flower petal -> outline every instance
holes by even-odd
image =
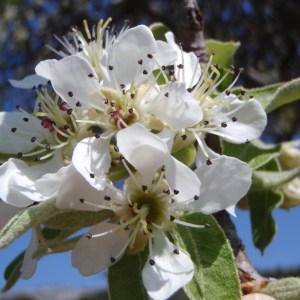
[[[23,279],[28,279],[32,277],[36,270],[37,266],[37,258],[33,258],[35,251],[37,251],[39,242],[37,233],[34,227],[32,228],[32,232],[31,239],[29,245],[26,250],[22,265],[20,269],[21,275],[19,276]]]
[[[5,202],[18,207],[24,207],[30,205],[34,201],[43,201],[47,199],[36,189],[35,182],[40,177],[49,172],[56,172],[61,165],[61,161],[56,157],[46,162],[31,166],[27,165],[24,161],[16,159],[9,159],[8,161],[1,165],[0,170],[1,190],[0,188],[0,198]]]
[[[42,142],[48,134],[47,130],[41,126],[41,121],[37,118],[28,114],[20,112],[0,112],[0,140],[2,141],[0,144],[0,152],[3,153],[15,154],[27,152],[35,148],[36,144],[31,141],[34,136],[38,142]]]
[[[111,158],[109,150],[110,144],[110,139],[105,139],[92,137],[90,138],[86,138],[79,142],[76,146],[73,153],[72,162],[74,166],[77,170],[91,185],[100,190],[104,188],[107,182],[107,174],[111,164]]]
[[[91,103],[100,105],[102,104],[101,97],[99,93],[99,86],[98,77],[93,67],[89,64],[87,60],[79,56],[70,56],[57,61],[53,60],[48,61],[48,67],[45,61],[37,65],[36,70],[38,74],[44,75],[50,72],[50,79],[55,92],[61,96],[72,108],[76,108],[76,103],[80,103],[83,104],[82,108],[88,108]]]
[[[25,89],[31,89],[34,87],[36,87],[41,84],[44,85],[46,85],[48,81],[47,79],[41,76],[34,74],[24,77],[22,80],[9,79],[10,84],[15,87]]]
[[[122,130],[117,133],[117,144],[119,149],[123,156],[127,159],[129,163],[133,165],[137,171],[141,174],[143,182],[146,186],[150,186],[157,170],[164,165],[170,155],[168,149],[167,145],[157,136],[151,133],[142,125],[138,123],[136,123]]]
[[[200,106],[198,101],[196,101],[186,89],[184,83],[170,82],[164,87],[158,97],[152,100],[151,105],[149,111],[157,117],[163,122],[175,130],[179,130],[184,128],[191,127],[200,122],[203,116],[202,110]]]
[[[199,196],[200,192],[201,183],[199,179],[195,173],[188,167],[179,161],[172,157],[171,156],[169,160],[166,164],[166,178],[171,189],[179,191],[179,192],[174,198],[179,202],[183,203],[187,203],[193,200],[195,196]]]
[[[156,51],[156,43],[150,29],[143,25],[139,25],[124,32],[111,46],[108,51],[103,57],[101,63],[103,67],[105,85],[108,85],[118,89],[120,84],[129,85],[134,81],[137,86],[146,78],[143,72],[151,73],[154,65],[154,60],[148,57],[148,54],[153,55]]]
[[[251,185],[252,170],[247,164],[233,157],[228,157],[224,155],[212,160],[212,165],[203,164],[198,168],[197,168],[195,172],[198,176],[201,182],[200,198],[192,203],[188,205],[188,209],[202,212],[208,214],[214,213],[224,209],[228,209],[232,212],[232,206],[236,204],[247,192]]]
[[[153,251],[151,259],[156,263],[152,265],[147,261],[142,271],[142,276],[144,285],[149,295],[153,299],[166,299],[169,297],[186,284],[192,279],[194,272],[194,268],[193,263],[189,257],[184,253],[180,251],[175,253],[176,246],[169,241],[163,233],[158,232],[154,237]]]
[[[72,251],[72,265],[79,270],[80,273],[85,276],[95,274],[106,269],[112,265],[112,258],[120,259],[126,250],[129,238],[129,231],[124,230],[120,231],[118,225],[107,223],[100,223],[93,227],[90,232],[92,234],[98,234],[103,233],[102,236],[89,239],[85,236],[82,236]]]
[[[3,228],[13,216],[15,216],[21,209],[14,206],[8,204],[0,200],[0,232]]]
[[[262,133],[267,123],[267,117],[265,112],[261,106],[259,102],[254,99],[250,99],[245,102],[236,100],[230,104],[234,112],[231,117],[234,117],[238,120],[234,122],[228,122],[226,127],[221,127],[217,130],[226,136],[224,139],[230,142],[235,143],[244,143],[248,140],[250,141],[258,138]]]

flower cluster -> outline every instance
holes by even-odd
[[[0,123],[0,152],[9,157],[0,167],[1,188],[0,196],[3,201],[20,209],[42,202],[55,199],[57,208],[90,211],[110,210],[115,217],[93,226],[87,235],[82,236],[72,251],[72,264],[84,275],[94,274],[110,267],[125,255],[133,255],[149,248],[148,259],[142,271],[143,283],[150,297],[164,300],[192,279],[194,270],[191,258],[170,241],[166,233],[176,226],[188,226],[198,228],[209,228],[209,224],[197,225],[184,222],[181,218],[185,210],[210,214],[225,209],[233,215],[235,205],[247,192],[251,184],[252,171],[247,164],[235,158],[219,154],[206,143],[206,135],[215,135],[232,143],[247,143],[259,137],[266,124],[266,115],[258,102],[252,98],[247,101],[242,101],[230,91],[235,81],[224,92],[217,89],[226,76],[221,76],[217,67],[210,61],[201,67],[195,54],[186,52],[176,43],[172,32],[166,33],[164,41],[156,40],[148,27],[142,25],[131,28],[125,27],[118,34],[108,27],[110,20],[100,22],[91,32],[85,22],[85,34],[75,28],[68,37],[58,38],[65,49],[61,51],[53,50],[61,57],[40,62],[36,67],[36,75],[30,76],[21,81],[11,81],[16,87],[29,88],[34,87],[37,97],[34,113],[29,113],[18,107],[18,112],[0,112]],[[188,165],[177,159],[179,152],[188,148],[193,150],[192,164]],[[30,265],[38,241],[34,232],[26,263]],[[21,269],[23,278],[30,277],[35,268],[30,267]],[[123,189],[118,187],[119,179],[123,179]]]

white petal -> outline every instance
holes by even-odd
[[[157,45],[157,51],[155,55],[155,58],[158,63],[161,67],[164,66],[172,65],[173,64],[177,61],[178,53],[170,44],[160,40],[158,40],[156,41]]]
[[[37,64],[37,65],[35,68],[35,72],[40,76],[47,79],[47,80],[51,80],[51,77],[52,69],[57,62],[57,60],[55,59],[47,59],[49,60],[44,60]]]
[[[170,82],[163,88],[161,92],[156,99],[153,99],[151,103],[150,112],[160,119],[164,123],[175,130],[179,130],[185,128],[190,127],[200,122],[203,116],[202,110],[199,104],[186,89],[184,83]]]
[[[106,269],[112,265],[111,258],[116,258],[120,259],[126,250],[127,249],[126,245],[129,239],[129,231],[124,231],[126,230],[119,231],[119,226],[114,224],[104,223],[100,223],[92,228],[90,232],[92,234],[98,234],[108,232],[111,230],[116,230],[100,237],[96,237],[90,239],[85,236],[82,236],[74,248],[72,252],[72,265],[79,270],[80,273],[85,276],[95,274],[101,271]]]
[[[3,228],[11,218],[17,214],[21,209],[14,206],[8,204],[0,200],[0,232]]]
[[[87,60],[79,56],[69,56],[53,63],[53,60],[50,65],[51,76],[50,80],[54,89],[72,108],[76,108],[76,103],[79,102],[83,104],[82,108],[89,108],[89,104],[102,104],[101,98],[99,92],[99,84],[97,75],[93,67],[89,64]]]
[[[35,182],[40,177],[49,172],[56,172],[61,165],[61,161],[56,157],[44,163],[40,163],[36,165],[31,166],[27,165],[24,161],[16,159],[10,159],[0,166],[0,178],[1,184],[0,193],[0,197],[3,201],[15,206],[20,207],[24,207],[30,205],[34,201],[43,201],[47,199],[36,189]]]
[[[28,279],[32,277],[36,270],[37,266],[37,259],[32,257],[38,248],[38,244],[39,242],[36,230],[33,227],[32,232],[31,239],[29,245],[26,250],[22,265],[20,269],[21,275],[19,276],[23,279]]]
[[[31,89],[34,87],[36,87],[41,84],[44,85],[46,85],[48,81],[47,79],[41,76],[35,75],[37,74],[33,74],[27,76],[21,80],[9,79],[10,84],[15,87],[20,88],[27,89]]]
[[[118,40],[117,39],[103,58],[101,62],[104,68],[108,71],[104,73],[105,81],[109,81],[105,84],[113,85],[112,86],[118,89],[120,84],[130,85],[134,80],[137,86],[146,78],[142,71],[145,70],[150,74],[154,65],[154,60],[146,56],[149,54],[153,55],[156,51],[156,43],[150,29],[144,25],[140,25],[125,31]],[[142,59],[142,64],[137,63]],[[113,67],[113,70],[109,70],[109,67]]]
[[[178,249],[166,237],[163,233],[158,233],[154,237],[153,252],[153,256],[149,258],[154,260],[155,264],[151,265],[147,261],[142,271],[142,276],[144,285],[149,295],[153,299],[166,299],[169,297],[186,284],[192,279],[194,272],[194,268],[193,263],[190,258],[186,254],[179,250],[179,254],[175,254],[173,250]]]
[[[183,69],[177,70],[178,71],[174,73],[178,81],[185,83],[185,88],[190,88],[194,86],[198,81],[201,75],[201,69],[197,56],[192,52],[188,53],[184,51],[183,52],[175,42],[174,35],[172,32],[167,32],[165,36],[166,36],[167,41],[177,52],[178,53],[177,60],[175,63],[175,67],[178,65],[182,64],[183,65]]]
[[[176,201],[183,202],[187,203],[194,199],[194,196],[199,196],[200,192],[201,183],[199,179],[195,173],[188,167],[179,161],[172,157],[170,159],[166,165],[166,178],[171,189],[179,191],[179,192],[175,197]]]
[[[212,160],[212,165],[202,164],[195,172],[200,179],[201,183],[200,198],[192,203],[188,206],[190,210],[199,211],[208,214],[214,213],[227,208],[232,211],[232,206],[236,204],[247,192],[251,185],[252,170],[247,164],[233,157],[221,156]]]
[[[122,130],[117,133],[117,144],[119,149],[123,156],[127,159],[130,164],[132,164],[141,175],[143,180],[143,184],[150,186],[157,170],[164,165],[170,155],[168,149],[167,145],[157,136],[151,133],[142,125],[138,123],[136,123]]]
[[[4,153],[15,154],[22,152],[27,152],[35,148],[37,145],[31,142],[31,138],[34,137],[36,138],[37,142],[42,142],[48,134],[47,130],[41,126],[41,121],[37,118],[28,114],[25,114],[21,112],[0,112],[0,152]]]
[[[232,116],[237,118],[237,122],[228,122],[226,127],[221,127],[217,130],[226,135],[225,141],[226,140],[233,143],[245,143],[247,139],[250,141],[258,138],[262,133],[267,123],[267,119],[266,114],[259,102],[254,99],[250,99],[245,102],[239,101],[235,101],[231,105],[233,109],[240,108],[234,112]]]
[[[106,186],[107,179],[106,175],[111,165],[111,158],[109,149],[110,145],[110,140],[106,139],[91,137],[93,138],[86,138],[79,142],[76,146],[73,153],[72,162],[75,167],[80,174],[93,186],[98,189],[102,189]]]

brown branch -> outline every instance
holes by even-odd
[[[199,58],[199,62],[207,62],[208,58],[207,54],[207,50],[204,35],[204,21],[200,10],[197,4],[196,0],[172,0],[173,14],[176,21],[176,35],[179,40],[183,43],[183,50],[189,52],[193,51]]]
[[[172,0],[174,17],[177,23],[177,36],[180,41],[183,42],[183,49],[186,51],[193,51],[199,58],[199,62],[207,62],[207,50],[204,35],[204,23],[201,12],[197,4],[196,0]],[[267,279],[263,277],[258,273],[249,260],[246,253],[245,248],[237,234],[235,226],[231,220],[228,212],[224,210],[214,214],[214,216],[224,231],[225,234],[231,245],[235,258],[236,265],[237,267],[242,285],[242,291],[246,294],[255,290],[255,289],[265,285],[267,281]]]

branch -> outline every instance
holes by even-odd
[[[183,43],[183,49],[186,51],[193,51],[199,58],[199,62],[207,62],[208,55],[204,35],[204,23],[202,14],[197,4],[196,0],[172,0],[173,9],[174,9],[173,15],[177,23],[177,36]],[[224,231],[225,234],[231,245],[235,258],[236,264],[242,285],[242,289],[245,294],[252,292],[257,288],[258,289],[267,284],[268,280],[260,275],[253,266],[249,260],[246,253],[245,248],[237,234],[235,226],[231,220],[229,214],[225,210],[214,214],[214,216]]]
[[[199,62],[207,62],[208,58],[206,45],[204,35],[204,22],[201,11],[200,11],[198,6],[196,0],[172,0],[173,11],[173,15],[176,21],[176,35],[181,42],[183,42],[183,50],[189,52],[194,52],[199,58]]]

